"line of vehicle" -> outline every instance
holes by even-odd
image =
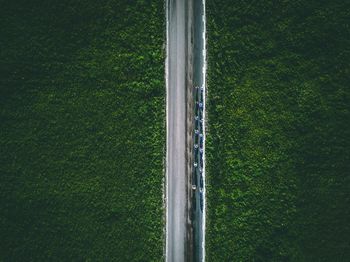
[[[193,16],[194,23],[193,34],[194,42],[193,47],[194,51],[193,66],[193,83],[195,87],[194,106],[195,115],[194,136],[194,169],[192,185],[193,191],[193,203],[192,207],[193,216],[192,225],[193,223],[194,255],[194,261],[205,261],[205,214],[206,210],[205,191],[205,110],[206,84],[205,79],[206,67],[205,18],[205,0],[194,0],[194,12]]]

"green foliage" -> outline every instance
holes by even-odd
[[[208,195],[207,255],[209,261],[346,261],[350,256],[350,177],[350,92],[349,88],[350,38],[349,20],[350,4],[343,1],[219,1],[207,0],[208,38],[208,133],[207,137]]]
[[[0,12],[0,68],[1,80],[0,184],[1,199],[0,232],[0,261],[161,261],[163,253],[163,224],[162,193],[164,137],[164,55],[162,50],[164,31],[164,3],[152,1],[109,0],[59,1],[2,1]]]

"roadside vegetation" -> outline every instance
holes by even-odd
[[[208,99],[207,168],[208,188],[207,261],[346,261],[350,256],[350,199],[349,195],[350,181],[350,102],[349,75],[350,52],[349,1],[231,1],[207,0],[208,45]]]
[[[165,114],[164,53],[163,49],[165,24],[164,3],[160,1],[125,0],[43,1],[3,1],[0,10],[0,101],[1,105],[0,114],[0,203],[1,207],[0,224],[0,261],[161,261],[163,254],[163,229],[162,188],[165,133],[164,122]]]

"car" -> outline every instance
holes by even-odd
[[[203,137],[199,137],[199,147],[202,148],[203,148]]]
[[[197,202],[196,199],[196,192],[194,191],[192,191],[192,196],[193,202],[192,200],[193,208],[194,212],[196,209],[196,205],[197,207],[196,202]]]
[[[202,130],[202,122],[200,121],[196,121],[196,127],[199,126]]]
[[[204,203],[202,202],[204,202],[203,198],[203,194],[201,191],[200,196],[200,207],[201,211],[203,211],[203,207]]]
[[[194,134],[194,144],[197,144],[200,148],[200,144],[198,143],[200,143],[200,139],[198,135]]]
[[[194,157],[195,159],[199,159],[197,158],[201,156],[198,155],[198,150],[195,150]]]

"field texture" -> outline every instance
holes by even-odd
[[[350,27],[349,23],[350,5],[348,1],[245,1],[207,0],[208,44],[208,157],[208,200],[207,255],[209,261],[347,261],[350,256],[350,101]]]
[[[125,0],[31,1],[18,0],[14,1],[6,0],[1,2],[0,15],[0,183],[0,261],[161,261],[163,254],[163,220],[162,197],[163,162],[165,134],[164,114],[164,53],[163,48],[165,23],[164,5],[162,1]]]

